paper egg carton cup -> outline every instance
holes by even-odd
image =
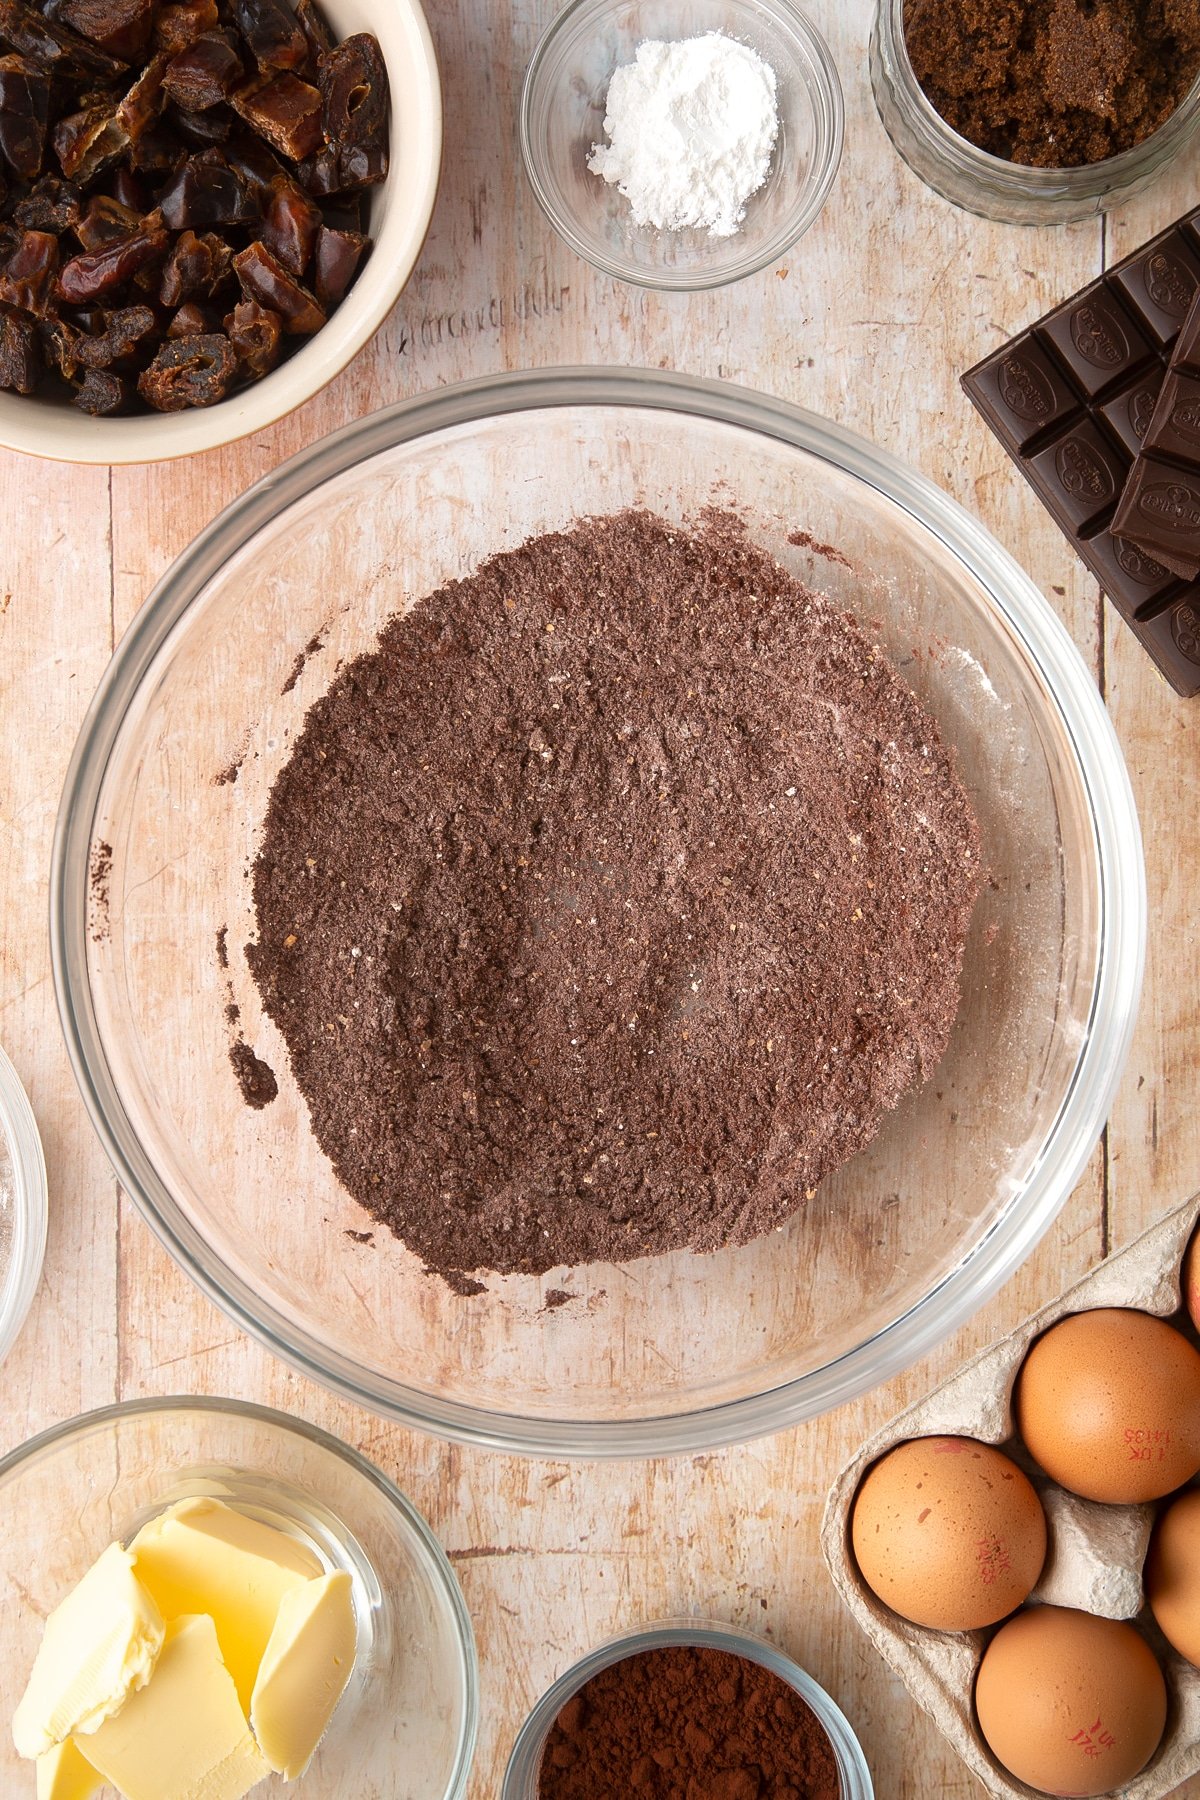
[[[973,1690],[980,1657],[996,1628],[956,1634],[928,1630],[901,1619],[872,1595],[858,1571],[850,1544],[850,1517],[855,1494],[868,1468],[898,1442],[929,1435],[968,1436],[1001,1448],[1030,1475],[1046,1510],[1049,1542],[1046,1565],[1030,1601],[1067,1606],[1119,1620],[1137,1620],[1164,1669],[1169,1695],[1168,1723],[1161,1746],[1147,1769],[1118,1792],[1129,1800],[1159,1800],[1200,1770],[1200,1671],[1170,1650],[1143,1601],[1142,1570],[1157,1509],[1154,1505],[1112,1506],[1090,1502],[1063,1491],[1035,1466],[1016,1433],[1012,1399],[1016,1378],[1031,1341],[1066,1314],[1102,1307],[1138,1308],[1181,1324],[1196,1343],[1182,1300],[1181,1263],[1200,1215],[1198,1194],[961,1369],[953,1378],[894,1418],[863,1447],[836,1481],[828,1497],[822,1525],[822,1547],[838,1592],[867,1636],[979,1779],[987,1793],[1008,1800],[1029,1800],[1039,1792],[1005,1773],[992,1757],[974,1721]]]

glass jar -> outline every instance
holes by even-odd
[[[1118,205],[1142,190],[1190,141],[1200,123],[1200,78],[1196,81],[1167,121],[1143,142],[1115,156],[1091,164],[1061,169],[1034,168],[991,155],[955,132],[930,102],[917,80],[908,54],[903,27],[904,0],[878,0],[870,47],[870,73],[877,110],[894,147],[911,169],[932,189],[960,207],[996,221],[1017,224],[1063,224],[1086,219]]]

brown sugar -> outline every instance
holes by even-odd
[[[904,34],[915,77],[935,108],[956,132],[987,152],[1015,163],[1048,168],[1073,167],[1101,161],[1141,143],[1169,119],[1200,72],[1200,0],[904,0]]]
[[[845,614],[798,582],[724,516],[688,532],[632,511],[532,540],[440,590],[385,627],[376,650],[347,665],[313,707],[273,790],[253,879],[258,939],[246,952],[267,1011],[284,1036],[316,1137],[351,1195],[462,1293],[479,1289],[465,1271],[522,1271],[743,1243],[783,1223],[820,1181],[873,1137],[883,1115],[939,1061],[955,1017],[964,937],[981,876],[975,819],[933,722],[884,656]]]

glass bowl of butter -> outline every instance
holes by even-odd
[[[123,1403],[53,1427],[0,1462],[0,1589],[6,1599],[0,1630],[0,1790],[8,1800],[177,1799],[240,1800],[248,1793],[326,1800],[352,1791],[363,1800],[391,1800],[399,1781],[408,1800],[458,1800],[466,1791],[477,1721],[477,1668],[470,1621],[452,1568],[424,1520],[386,1477],[349,1447],[302,1421],[236,1401],[178,1398]]]

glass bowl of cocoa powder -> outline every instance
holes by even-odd
[[[692,1619],[664,1621],[625,1634],[578,1660],[546,1691],[526,1720],[512,1749],[500,1800],[597,1800],[617,1792],[646,1790],[666,1796],[691,1794],[698,1778],[713,1794],[794,1793],[808,1800],[872,1800],[875,1790],[861,1746],[843,1712],[813,1678],[772,1642],[729,1624]]]
[[[1063,224],[1093,217],[1137,195],[1191,143],[1200,124],[1200,2],[1182,0],[1172,9],[1148,9],[1131,0],[1093,7],[1058,6],[1054,0],[878,0],[869,54],[872,84],[879,116],[900,157],[936,192],[965,209],[996,221],[1019,224]]]
[[[105,676],[79,739],[62,803],[52,870],[53,954],[63,1022],[84,1099],[123,1184],[179,1262],[237,1323],[318,1380],[383,1414],[466,1441],[557,1455],[660,1454],[748,1438],[840,1405],[925,1354],[993,1294],[1043,1234],[1087,1164],[1125,1059],[1140,985],[1146,918],[1140,840],[1127,774],[1096,686],[1045,599],[989,535],[929,482],[849,432],[765,395],[677,375],[590,369],[504,375],[442,390],[364,419],[276,470],[204,531],[147,601]],[[876,691],[901,709],[880,717],[858,799],[891,828],[891,858],[821,808],[849,779],[841,725]],[[930,928],[847,1013],[825,982],[835,965],[853,989],[882,914]],[[797,779],[780,768],[800,701],[830,749]],[[949,1004],[937,1020],[905,998],[924,972]],[[704,708],[694,704],[684,643],[708,657]]]

